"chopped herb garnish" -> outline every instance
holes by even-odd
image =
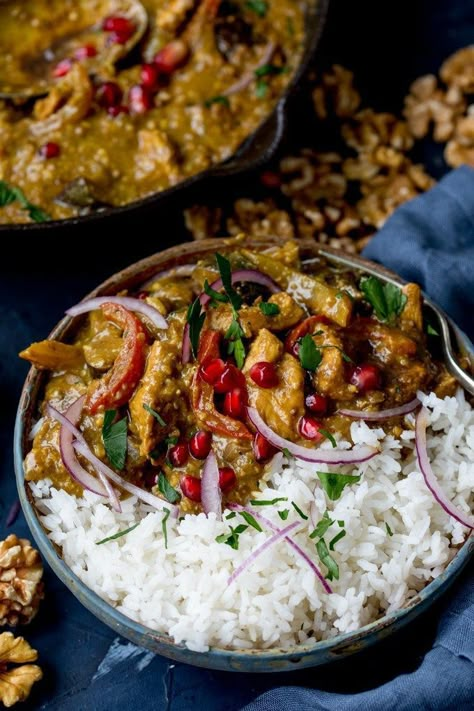
[[[245,4],[246,8],[258,15],[259,17],[263,17],[267,14],[268,8],[268,2],[265,0],[248,0]]]
[[[372,305],[376,317],[381,321],[386,321],[391,322],[402,312],[407,300],[406,296],[399,287],[389,283],[384,283],[374,276],[364,277],[360,280],[360,288],[364,294],[367,301]]]
[[[342,530],[332,538],[329,544],[329,548],[332,552],[334,550],[334,546],[335,546],[337,542],[346,536],[346,530]]]
[[[270,500],[250,500],[250,504],[254,506],[270,506],[282,501],[287,501],[287,497],[281,497]]]
[[[220,543],[224,543],[228,545],[235,550],[238,550],[239,544],[239,537],[241,533],[248,529],[248,525],[240,524],[234,528],[231,526],[231,534],[224,533],[216,537],[216,542]]]
[[[386,521],[385,523],[386,531],[389,536],[391,537],[393,536],[393,532],[388,523]]]
[[[165,509],[165,513],[162,519],[161,525],[165,544],[165,548],[166,550],[168,546],[167,525],[167,521],[170,515],[170,510],[166,508]]]
[[[164,441],[167,446],[173,446],[177,444],[179,440],[179,437],[177,436],[167,436]]]
[[[291,503],[296,512],[297,512],[302,519],[307,520],[308,520],[308,516],[305,514],[303,512],[297,505],[296,503],[292,501]]]
[[[289,448],[283,448],[281,451],[287,459],[293,459],[294,457],[294,455],[287,449]]]
[[[213,308],[219,305],[219,303],[226,303],[230,300],[226,294],[222,294],[218,292],[211,287],[206,279],[204,283],[204,291],[211,299],[210,303]]]
[[[279,314],[280,312],[279,306],[277,304],[266,302],[262,302],[258,305],[262,313],[266,316],[274,316]]]
[[[51,219],[50,215],[37,206],[31,203],[26,197],[20,188],[9,186],[7,182],[0,180],[0,207],[4,207],[18,201],[23,209],[25,209],[32,221],[38,223],[49,221]]]
[[[266,81],[262,80],[258,80],[256,84],[256,88],[255,93],[257,98],[261,99],[265,98],[266,95],[268,90],[268,84]]]
[[[360,480],[361,476],[344,475],[339,473],[325,472],[317,471],[317,474],[321,482],[322,487],[328,496],[329,499],[333,501],[338,499],[346,485],[357,483]]]
[[[114,423],[117,412],[116,410],[105,410],[102,431],[102,437],[106,453],[109,460],[113,467],[120,470],[124,468],[126,459],[127,449],[127,418],[125,417]]]
[[[253,516],[249,512],[245,511],[239,511],[240,514],[248,524],[261,533],[263,530],[260,525]]]
[[[236,513],[235,512],[231,512],[225,516],[226,520],[229,520],[236,517]]]
[[[255,70],[255,76],[259,78],[267,76],[275,75],[279,75],[288,72],[288,68],[284,66],[278,66],[271,64],[265,64]]]
[[[343,528],[345,524],[344,520],[338,520],[337,523],[340,528]]]
[[[162,427],[166,426],[166,423],[158,412],[152,408],[148,404],[144,403],[143,406],[144,409],[155,418]]]
[[[225,335],[225,339],[228,341],[227,348],[229,356],[233,354],[238,368],[242,369],[245,359],[245,348],[242,339],[244,332],[238,320],[238,316],[234,313],[232,321]]]
[[[319,429],[320,434],[321,434],[327,439],[331,442],[332,447],[334,448],[338,447],[335,439],[333,435],[328,431],[324,429]]]
[[[195,358],[197,356],[199,345],[200,332],[201,332],[205,319],[205,313],[202,313],[202,306],[198,297],[188,308],[187,317],[187,322],[189,326],[189,335],[192,351]]]
[[[105,538],[97,542],[96,541],[96,545],[100,545],[110,541],[113,540],[120,538],[123,536],[127,534],[139,526],[140,522],[139,522],[124,530],[120,531],[115,534]]]
[[[204,102],[204,104],[206,108],[210,108],[213,104],[221,104],[227,107],[228,107],[230,106],[230,102],[228,98],[228,97],[221,95],[217,95],[215,96],[210,98]]]
[[[242,304],[242,300],[238,293],[232,288],[232,275],[230,261],[216,252],[216,258],[217,264],[227,298],[231,305],[233,317],[232,321],[224,337],[228,342],[228,354],[234,356],[238,368],[242,368],[245,360],[245,348],[242,339],[244,333],[239,321],[238,311]]]
[[[284,521],[287,520],[289,513],[289,509],[285,509],[283,510],[278,512],[279,517]]]
[[[166,477],[163,472],[160,472],[158,479],[158,489],[163,495],[167,501],[173,504],[179,502],[181,498],[181,496],[177,490],[171,485]]]
[[[429,322],[427,325],[427,334],[433,336],[437,336],[438,338],[440,334],[439,333]]]
[[[309,536],[311,539],[323,537],[329,528],[334,522],[329,516],[328,512],[326,511],[314,530]]]
[[[330,581],[334,579],[339,580],[339,568],[337,564],[330,554],[325,541],[322,537],[316,544],[316,549],[320,559],[323,565],[325,565],[328,570],[326,577]]]
[[[216,260],[223,286],[224,289],[228,297],[230,302],[235,310],[238,311],[242,304],[242,300],[238,293],[234,290],[232,285],[231,266],[229,261],[223,256],[216,252]]]
[[[316,345],[311,335],[307,333],[301,340],[298,355],[301,364],[304,369],[314,372],[320,364],[322,359],[322,355],[320,350]]]

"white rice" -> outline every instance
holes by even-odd
[[[350,428],[354,443],[379,446],[380,454],[356,468],[345,467],[344,472],[363,475],[359,483],[346,487],[338,500],[332,503],[321,488],[315,470],[327,471],[329,467],[292,460],[268,475],[258,498],[288,497],[288,503],[255,508],[280,528],[298,520],[294,539],[321,568],[313,541],[309,539],[312,523],[301,519],[290,504],[291,500],[307,514],[313,500],[321,518],[327,509],[335,522],[324,537],[328,543],[341,529],[336,521],[343,520],[346,536],[336,544],[333,556],[339,566],[340,578],[331,582],[333,593],[327,594],[309,566],[285,540],[281,540],[258,557],[229,587],[228,577],[272,532],[248,528],[240,537],[238,551],[214,539],[229,530],[229,524],[245,523],[240,516],[220,523],[213,515],[187,515],[182,521],[167,521],[168,546],[165,550],[161,514],[131,497],[123,502],[123,513],[116,514],[95,495],[87,492],[79,499],[53,487],[48,479],[30,484],[42,522],[51,540],[62,548],[64,560],[84,583],[127,616],[200,652],[212,647],[243,649],[284,648],[354,630],[388,612],[400,608],[444,569],[469,531],[443,511],[427,488],[414,456],[414,431],[408,427],[397,441],[379,428],[370,428],[363,422],[354,422]],[[434,394],[418,395],[430,412],[428,449],[434,472],[450,499],[464,512],[470,512],[474,487],[474,412],[460,390],[454,398],[438,399]],[[97,547],[96,542],[139,522],[139,526],[125,536]],[[281,521],[276,510],[291,509],[286,521]],[[410,454],[401,459],[402,448]]]

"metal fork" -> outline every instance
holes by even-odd
[[[462,368],[457,359],[451,332],[453,332],[459,347],[467,351],[470,362],[474,367],[474,348],[467,338],[453,323],[443,310],[433,303],[431,299],[423,293],[424,303],[436,317],[439,325],[442,350],[447,369],[466,391],[474,396],[474,378]],[[368,264],[365,260],[345,254],[339,254],[334,250],[319,248],[319,254],[329,260],[350,268],[357,269],[374,276],[384,281],[399,287],[407,283],[402,279],[393,275],[381,266]]]

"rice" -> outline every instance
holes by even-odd
[[[337,470],[361,476],[360,482],[345,487],[337,501],[330,501],[321,486],[315,470],[328,471],[328,467],[277,457],[256,498],[267,500],[285,496],[289,500],[270,506],[253,507],[280,529],[296,521],[300,524],[291,537],[325,573],[310,537],[315,525],[299,516],[292,502],[307,515],[313,501],[319,521],[327,510],[333,522],[324,537],[327,543],[343,530],[347,534],[335,544],[332,555],[339,567],[339,580],[331,580],[332,594],[327,594],[309,566],[287,541],[281,539],[259,556],[230,586],[228,580],[233,571],[273,534],[264,524],[260,533],[251,526],[240,535],[238,550],[214,539],[244,521],[239,514],[229,520],[217,521],[214,515],[188,515],[183,519],[166,521],[167,549],[164,542],[163,515],[131,497],[124,501],[122,513],[114,513],[102,498],[86,491],[81,499],[54,488],[48,478],[30,485],[43,524],[51,540],[61,548],[64,560],[86,585],[127,616],[200,652],[212,647],[240,649],[286,648],[352,631],[405,604],[444,569],[468,535],[468,529],[444,512],[427,489],[414,453],[414,432],[409,423],[398,440],[359,420],[350,426],[353,443],[376,445],[381,453],[357,467],[347,466]],[[470,512],[474,487],[474,412],[460,389],[455,397],[440,399],[434,394],[418,395],[429,411],[428,450],[434,471],[449,498],[463,511]],[[98,546],[96,542],[141,521],[135,529],[121,537]],[[285,522],[277,513],[289,509]]]

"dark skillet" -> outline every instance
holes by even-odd
[[[291,81],[272,112],[264,123],[244,141],[235,154],[228,159],[179,183],[175,186],[120,207],[107,208],[85,215],[43,223],[0,225],[0,232],[8,232],[8,236],[17,237],[32,233],[36,241],[44,236],[60,238],[75,236],[86,238],[88,234],[105,237],[104,229],[136,225],[138,219],[143,226],[144,221],[152,220],[153,214],[165,208],[169,209],[193,189],[201,188],[212,190],[212,181],[223,179],[256,168],[271,158],[277,150],[286,128],[289,103],[319,44],[330,0],[309,0],[305,23],[305,46],[302,60]],[[154,251],[159,246],[169,245],[175,240],[165,239],[153,240],[150,250]],[[107,231],[107,237],[113,236]]]

